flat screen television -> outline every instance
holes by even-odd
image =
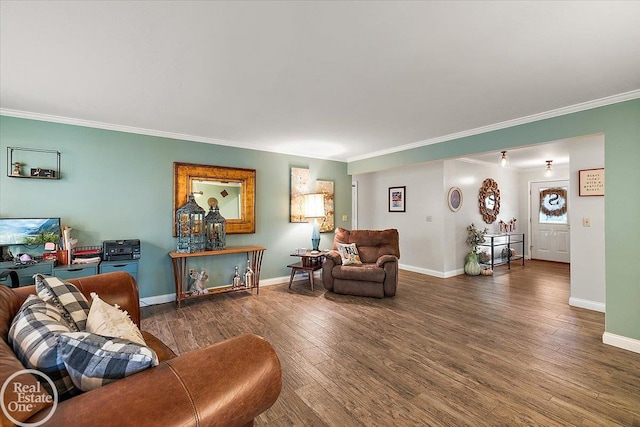
[[[21,245],[41,245],[47,242],[51,242],[58,243],[61,233],[60,218],[0,218],[0,246]]]

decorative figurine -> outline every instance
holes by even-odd
[[[204,270],[198,271],[200,272],[192,271],[190,274],[191,279],[193,279],[193,282],[190,287],[191,293],[194,295],[208,294],[208,290],[205,285],[205,284],[209,279],[207,272]]]
[[[12,175],[15,176],[21,176],[21,166],[22,166],[20,162],[14,162],[13,164],[13,168]]]

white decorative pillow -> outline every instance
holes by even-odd
[[[64,364],[75,386],[82,391],[89,391],[159,364],[157,355],[151,348],[123,339],[105,337],[85,332],[72,332],[60,334],[58,344]]]
[[[57,340],[59,334],[72,332],[58,307],[34,295],[30,295],[24,303],[14,318],[10,327],[8,335],[8,342],[12,347],[17,357],[21,361],[25,368],[36,369],[49,376],[53,382],[61,399],[63,399],[76,390],[57,348]],[[45,381],[42,385],[51,393],[49,383]]]
[[[89,313],[89,304],[84,296],[73,284],[62,281],[55,277],[50,277],[39,274],[34,275],[37,293],[41,299],[54,305],[60,310],[72,331],[84,331],[88,313]]]
[[[357,248],[355,243],[347,244],[337,243],[337,247],[342,259],[342,265],[357,265],[362,264]]]
[[[109,337],[122,338],[139,344],[145,346],[146,344],[140,331],[136,325],[130,318],[127,312],[120,309],[117,305],[113,306],[101,300],[96,293],[91,293],[92,302],[86,324],[86,332]]]

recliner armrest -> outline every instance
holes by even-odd
[[[175,425],[240,426],[246,425],[267,409],[277,400],[282,386],[280,362],[273,348],[263,339],[255,335],[242,335],[186,354],[162,363],[157,366],[60,403],[47,425],[60,426],[76,425],[95,426],[113,425],[124,426],[156,425],[169,426]],[[27,421],[31,423],[48,415],[49,410],[45,409]]]
[[[376,263],[377,267],[384,268],[384,264],[390,262],[398,262],[398,258],[396,256],[392,255],[381,255],[383,256],[379,257]]]
[[[342,259],[339,252],[335,250],[330,250],[325,256],[325,258],[327,258],[333,261],[334,266],[341,265],[342,265]]]

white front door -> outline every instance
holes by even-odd
[[[531,183],[531,257],[534,259],[570,263],[570,231],[568,219],[569,181],[559,181],[537,182]]]

